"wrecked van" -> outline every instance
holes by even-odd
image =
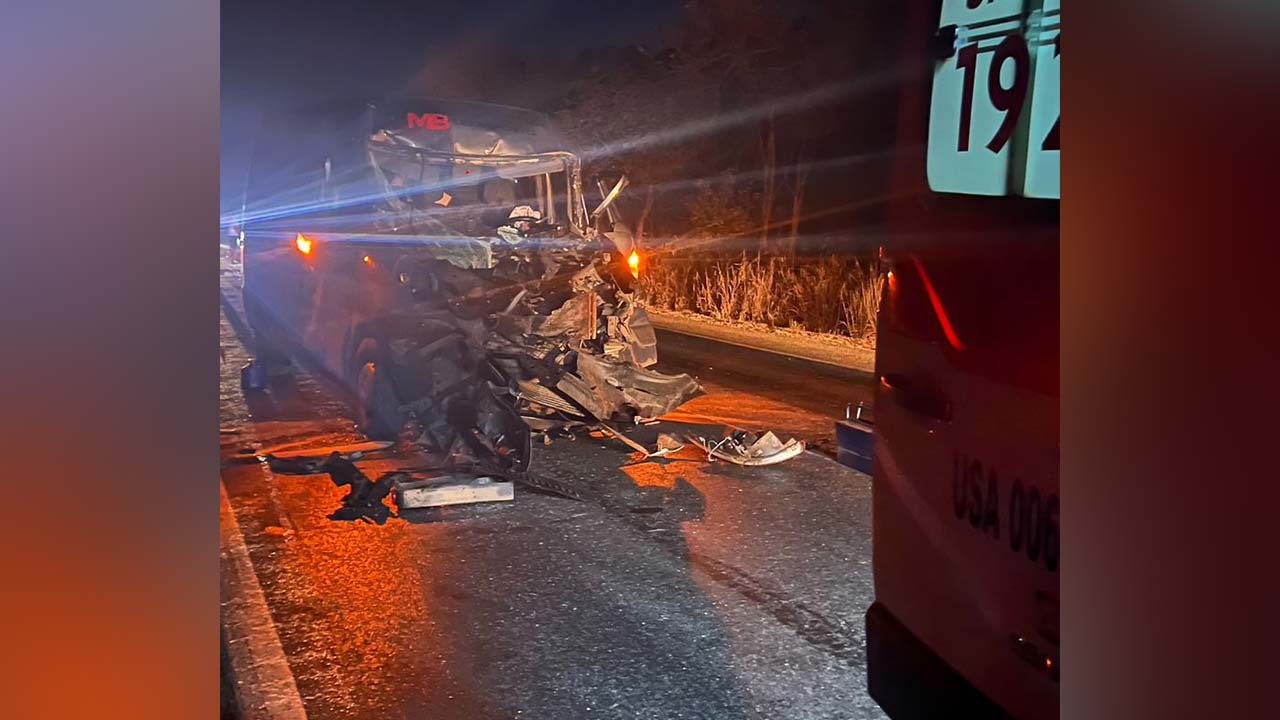
[[[648,316],[632,295],[639,270],[633,240],[614,203],[627,182],[597,183],[598,197],[584,196],[581,163],[545,115],[505,106],[429,99],[410,99],[291,113],[265,121],[255,146],[241,216],[245,312],[252,328],[255,360],[272,373],[295,362],[330,382],[348,399],[364,432],[374,438],[413,438],[456,465],[500,475],[522,474],[529,466],[531,432],[607,422],[624,424],[665,414],[700,391],[692,377],[655,372],[657,341]]]

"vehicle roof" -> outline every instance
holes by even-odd
[[[420,96],[401,96],[392,98],[340,100],[304,105],[273,115],[269,122],[279,128],[302,124],[314,130],[316,125],[331,125],[336,128],[358,125],[370,134],[380,130],[388,130],[420,147],[466,154],[519,155],[569,150],[568,140],[545,112],[487,102]],[[450,130],[444,136],[438,131],[410,127],[407,117],[409,113],[446,115],[449,119]],[[442,147],[441,142],[446,136],[448,147]]]

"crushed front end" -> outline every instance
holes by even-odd
[[[492,268],[464,268],[434,257],[406,258],[398,272],[416,305],[424,313],[446,308],[471,339],[473,351],[483,356],[498,394],[505,396],[528,427],[541,431],[603,422],[628,423],[664,415],[701,392],[698,384],[689,375],[668,375],[649,369],[657,360],[656,338],[646,312],[635,303],[624,258],[593,243],[551,246],[540,244],[494,248]]]

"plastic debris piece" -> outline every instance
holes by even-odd
[[[335,520],[366,520],[382,525],[390,515],[390,510],[382,501],[391,491],[393,481],[403,473],[386,473],[373,482],[365,474],[348,459],[337,452],[333,452],[321,467],[323,471],[328,473],[335,485],[340,487],[346,485],[352,489],[343,499],[343,506],[328,517]]]
[[[759,466],[776,464],[796,457],[804,451],[806,444],[793,438],[783,444],[771,430],[759,436],[743,431],[734,431],[719,441],[713,443],[705,438],[689,436],[690,441],[708,453],[708,459],[718,459],[746,466]]]
[[[300,475],[312,475],[321,474],[327,472],[322,468],[324,460],[312,458],[282,458],[269,454],[263,458],[272,472],[277,474]]]

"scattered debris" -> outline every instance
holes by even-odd
[[[676,436],[668,433],[659,433],[657,441],[657,448],[660,450],[669,450],[673,451],[678,450],[684,447],[685,443],[681,442]]]
[[[416,479],[404,474],[394,474],[395,502],[402,511],[406,509],[486,502],[509,502],[514,500],[513,483],[497,481],[490,477],[472,477],[449,475],[434,478]]]
[[[328,474],[337,486],[352,485],[352,491],[344,500],[344,505],[356,510],[344,508],[336,519],[353,519],[371,509],[374,516],[382,514],[377,504],[388,494],[386,486],[426,480],[428,484],[438,484],[444,476],[459,482],[468,482],[485,477],[495,483],[502,479],[517,482],[531,490],[581,501],[581,496],[574,488],[526,473],[512,473],[505,477],[502,468],[484,463],[464,460],[460,465],[447,459],[430,461],[404,467],[385,473],[376,481],[370,481],[354,463],[365,454],[359,451],[344,453],[335,450],[322,457],[310,455],[294,457],[279,457],[269,454],[262,456],[274,474],[309,475]],[[430,474],[432,478],[414,478],[417,473]],[[490,472],[481,472],[487,467]]]
[[[224,465],[258,462],[260,458],[258,454],[257,448],[250,446],[242,446],[229,455],[223,457],[220,462]]]
[[[324,458],[335,452],[345,455],[357,453],[366,453],[385,449],[390,447],[395,443],[388,441],[369,441],[314,447],[305,447],[307,440],[273,446],[257,451],[256,455],[263,456],[271,455],[277,458],[294,458],[313,457]]]
[[[621,441],[647,458],[652,454],[643,446],[627,437],[623,434],[605,424],[601,424],[599,427],[604,433]]]
[[[224,462],[233,463],[255,462],[263,460],[267,461],[273,471],[290,474],[317,474],[325,472],[318,467],[332,452],[337,452],[349,460],[358,460],[368,454],[390,448],[394,443],[387,441],[372,441],[313,447],[298,447],[310,441],[298,441],[262,449],[251,446],[241,447],[233,454],[225,458]],[[285,462],[293,460],[297,463]]]
[[[623,177],[590,213],[581,186],[582,164],[541,121],[528,126],[478,105],[455,116],[450,133],[425,132],[392,105],[363,107],[359,126],[333,125],[330,140],[353,152],[349,176],[371,207],[354,226],[351,217],[328,218],[346,237],[339,243],[296,236],[297,252],[249,252],[243,287],[245,313],[265,352],[283,330],[305,340],[300,349],[351,390],[362,428],[370,437],[410,439],[444,461],[447,470],[474,476],[524,482],[532,454],[531,432],[602,423],[626,425],[665,415],[702,390],[690,375],[656,373],[657,338],[646,310],[637,303],[638,261],[634,240],[612,205],[628,183]],[[266,388],[270,366],[256,361],[241,370],[245,392]],[[325,326],[351,329],[351,333],[310,333],[280,325],[281,318],[309,318]],[[308,266],[310,290],[301,294],[290,289],[302,262]],[[293,456],[269,448],[261,453],[285,460]],[[311,257],[313,241],[326,249]],[[536,200],[523,189],[538,186]]]
[[[292,535],[292,531],[286,528],[278,526],[268,526],[264,529],[264,533],[269,536],[276,537],[287,537]]]
[[[690,436],[689,440],[708,453],[708,460],[719,459],[745,466],[759,466],[775,464],[794,458],[805,450],[804,442],[792,438],[783,444],[771,430],[758,436],[754,433],[739,430],[732,432],[719,441],[713,443],[705,438]]]
[[[526,474],[522,477],[515,480],[522,485],[538,492],[555,495],[569,499],[582,501],[581,495],[573,488],[537,475]]]
[[[405,256],[397,263],[396,275],[407,288],[413,324],[399,326],[387,340],[387,366],[404,416],[424,429],[419,442],[456,459],[460,469],[468,458],[498,466],[504,479],[516,480],[528,469],[531,431],[546,432],[609,422],[630,424],[665,414],[702,391],[695,380],[686,374],[666,375],[647,368],[656,362],[656,337],[645,311],[634,304],[629,284],[621,281],[610,255],[593,245],[533,244],[489,247],[482,263],[445,254]]]
[[[677,452],[685,447],[685,443],[682,442],[673,435],[666,433],[659,433],[657,441],[657,450],[649,454],[650,457],[664,457],[670,454]]]
[[[328,472],[326,467],[331,459],[336,455],[343,460],[350,462],[362,459],[370,452],[383,449],[391,443],[371,442],[311,449],[282,452],[278,455],[271,453],[260,454],[256,456],[265,461],[272,472],[279,474],[302,475],[322,474]],[[313,454],[317,450],[326,450],[326,454]],[[366,450],[360,449],[370,446],[382,446]]]
[[[343,506],[328,517],[335,520],[364,520],[383,524],[390,515],[390,510],[382,501],[391,491],[393,481],[399,473],[386,473],[373,482],[353,463],[337,452],[333,452],[321,467],[331,478],[336,486],[350,486],[350,491],[342,500]]]
[[[269,454],[263,457],[271,471],[278,474],[301,475],[313,475],[326,473],[323,466],[328,457],[320,459],[312,458],[282,458]],[[353,457],[347,457],[348,460],[358,459]]]

